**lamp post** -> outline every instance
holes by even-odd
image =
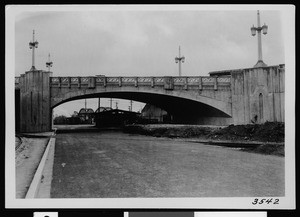
[[[260,14],[258,9],[257,14],[257,27],[254,27],[254,24],[251,28],[251,32],[252,36],[256,36],[256,30],[258,34],[258,61],[254,67],[266,67],[267,65],[263,62],[262,57],[262,47],[261,36],[261,32],[262,30],[263,34],[267,34],[268,27],[265,23],[261,28],[260,23]]]
[[[181,76],[181,62],[184,63],[185,58],[183,55],[181,58],[180,49],[180,45],[179,48],[179,57],[175,57],[175,62],[178,63],[179,63],[179,76]]]
[[[35,32],[33,29],[33,37],[32,42],[29,42],[29,46],[31,50],[32,48],[32,64],[31,71],[37,70],[35,68],[35,48],[38,48],[38,42],[36,41],[34,35],[35,37]]]
[[[50,52],[48,55],[48,62],[46,62],[46,68],[47,66],[49,73],[50,71],[51,66],[52,68],[53,63],[50,59]]]

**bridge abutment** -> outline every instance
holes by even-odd
[[[50,131],[52,126],[52,113],[50,103],[50,85],[49,79],[53,72],[49,72],[41,70],[36,70],[32,71],[28,71],[21,75],[20,80],[20,132],[43,132]]]
[[[238,124],[263,123],[268,121],[273,122],[284,122],[284,94],[285,82],[284,84],[285,68],[284,64],[278,66],[274,66],[257,68],[253,68],[231,71],[231,80],[232,102],[232,115],[234,124]]]

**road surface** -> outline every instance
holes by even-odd
[[[51,193],[51,198],[92,198],[149,197],[249,197],[284,196],[284,158],[240,151],[236,149],[187,142],[166,138],[158,138],[140,135],[131,135],[120,132],[104,132],[69,133],[57,134]]]

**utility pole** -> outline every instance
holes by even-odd
[[[185,59],[185,58],[183,55],[181,58],[181,53],[180,52],[181,50],[179,45],[179,57],[175,57],[175,62],[178,63],[179,63],[179,76],[181,76],[181,63],[184,63]]]
[[[112,98],[110,98],[110,107],[112,110]]]
[[[32,48],[32,66],[30,70],[31,71],[32,71],[36,70],[35,65],[35,48],[38,48],[38,42],[36,41],[34,35],[35,37],[35,32],[33,29],[33,37],[32,42],[29,42],[29,46],[31,50]]]
[[[252,36],[255,36],[257,30],[258,42],[258,61],[254,67],[266,67],[267,65],[263,62],[262,57],[262,48],[261,35],[261,31],[263,31],[263,34],[267,34],[268,27],[265,23],[261,28],[260,23],[260,14],[258,9],[257,14],[257,27],[251,27],[251,32]]]

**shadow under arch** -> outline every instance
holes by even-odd
[[[230,115],[218,109],[204,103],[197,101],[180,97],[163,94],[140,92],[98,92],[100,93],[85,94],[68,98],[68,99],[63,100],[51,107],[53,109],[58,106],[67,102],[81,99],[96,98],[115,98],[128,100],[132,100],[153,105],[162,109],[168,112],[173,118],[174,123],[187,124],[207,124],[226,125],[231,123],[232,119]]]

